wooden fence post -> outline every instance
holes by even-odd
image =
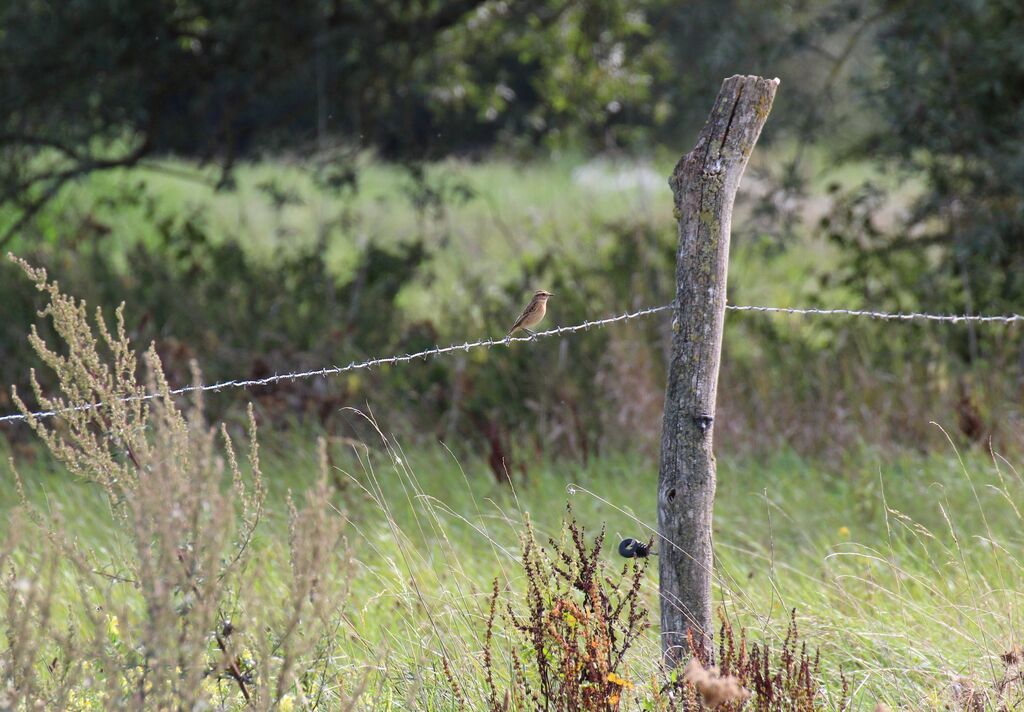
[[[658,494],[658,527],[663,539],[659,560],[662,647],[666,664],[673,667],[688,657],[687,631],[692,629],[695,640],[712,650],[712,509],[716,486],[716,469],[712,446],[717,386],[724,319],[731,219],[735,194],[750,155],[770,111],[779,80],[737,75],[725,80],[693,150],[681,158],[669,180],[674,194],[675,215],[678,221],[677,290],[672,329],[672,349],[664,412]]]

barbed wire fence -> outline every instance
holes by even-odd
[[[491,348],[555,336],[563,336],[645,317],[672,310],[675,304],[665,304],[595,320],[588,320],[572,326],[561,326],[538,332],[531,336],[483,339],[397,355],[383,356],[352,362],[344,366],[334,365],[317,369],[290,372],[259,378],[225,380],[210,384],[197,384],[172,389],[169,394],[173,396],[197,392],[217,392],[229,389],[262,387],[283,382],[330,376],[387,365],[397,365],[461,351],[466,352],[481,348]],[[979,323],[1008,325],[1024,321],[1024,315],[1017,314],[999,315],[956,315],[915,312],[890,312],[848,309],[804,308],[740,305],[726,305],[726,311],[808,316],[839,316],[899,322],[921,321],[953,324],[968,323]],[[65,412],[89,410],[103,407],[106,403],[95,403],[62,410],[44,410],[27,413],[16,413],[0,416],[0,424],[50,418]],[[123,402],[155,399],[162,396],[156,393],[122,399]]]

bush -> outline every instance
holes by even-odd
[[[467,700],[447,661],[444,672],[461,707],[479,708],[482,704],[494,712],[511,709],[586,710],[606,712],[616,710],[634,683],[627,679],[626,654],[648,626],[648,613],[639,596],[650,559],[632,560],[612,579],[601,559],[604,531],[588,546],[583,529],[568,510],[561,541],[549,540],[552,549],[550,553],[539,546],[529,519],[522,537],[522,567],[527,579],[522,609],[509,602],[501,611],[498,581],[493,584],[483,654],[486,683],[486,701]],[[511,644],[505,652],[498,649],[494,634],[500,611]],[[512,670],[506,685],[501,685],[498,667],[504,657]]]
[[[711,709],[723,711],[748,710],[755,712],[814,712],[818,710],[846,710],[850,701],[847,681],[843,677],[839,700],[826,700],[824,686],[820,678],[820,659],[817,653],[813,658],[809,655],[806,641],[801,641],[797,625],[795,609],[791,612],[790,623],[780,651],[774,656],[768,644],[752,644],[748,649],[745,630],[741,630],[738,637],[723,611],[718,610],[721,623],[716,666],[712,655],[690,636],[692,657],[681,680],[675,682],[676,709],[690,710]]]
[[[181,407],[172,398],[157,352],[152,346],[144,355],[145,382],[137,379],[138,364],[127,337],[123,306],[111,332],[100,309],[90,325],[85,304],[63,294],[44,272],[19,263],[49,301],[43,312],[63,344],[52,348],[34,329],[30,340],[39,357],[53,372],[58,395],[47,395],[32,373],[37,402],[61,414],[49,421],[28,416],[30,425],[69,473],[92,483],[101,491],[125,545],[106,550],[85,548],[65,533],[59,516],[33,507],[23,495],[21,511],[9,524],[9,539],[0,555],[6,628],[0,656],[0,689],[5,709],[199,709],[220,700],[221,705],[243,703],[255,709],[274,709],[286,698],[328,695],[323,677],[315,674],[331,653],[351,566],[341,529],[341,518],[329,511],[326,454],[322,444],[320,478],[301,509],[289,502],[289,564],[275,606],[257,609],[251,596],[259,566],[254,562],[253,540],[265,512],[254,413],[249,411],[249,466],[244,473],[225,425],[218,429],[206,426],[201,395]],[[64,584],[74,588],[70,612],[59,616],[55,603]],[[34,532],[44,545],[28,551],[22,545]],[[13,398],[25,414],[30,412],[15,390]],[[71,572],[69,585],[60,579],[64,571]]]

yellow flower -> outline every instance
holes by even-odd
[[[841,526],[838,530],[839,536],[843,538],[848,538],[850,535],[850,529],[846,526]]]
[[[609,672],[607,676],[607,681],[626,689],[632,688],[633,684],[629,681],[623,678],[614,672]]]
[[[116,642],[119,638],[120,634],[119,627],[119,622],[117,616],[109,616],[107,622],[107,636],[112,642]]]
[[[295,704],[293,696],[290,694],[283,696],[280,702],[279,708],[280,712],[293,712],[295,708]]]

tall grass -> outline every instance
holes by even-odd
[[[30,339],[39,357],[55,373],[58,394],[45,394],[32,373],[36,401],[61,415],[50,422],[35,418],[15,390],[13,397],[33,429],[69,476],[84,480],[100,493],[115,534],[109,549],[85,545],[60,511],[47,511],[30,503],[16,469],[14,483],[22,499],[11,525],[11,546],[0,553],[5,626],[0,678],[4,709],[203,709],[215,699],[241,697],[248,709],[277,709],[285,699],[321,699],[331,694],[322,675],[335,647],[340,603],[345,597],[349,567],[339,519],[328,512],[327,463],[322,457],[318,482],[307,489],[302,509],[287,497],[286,557],[269,564],[278,567],[283,590],[261,592],[259,599],[270,604],[254,610],[250,596],[259,586],[251,545],[265,510],[254,414],[249,410],[249,468],[244,476],[226,428],[210,428],[204,419],[201,396],[184,408],[174,402],[154,347],[144,354],[145,381],[138,378],[139,364],[128,340],[121,308],[117,312],[113,331],[99,309],[90,323],[85,303],[63,294],[42,270],[19,263],[49,302],[44,311],[61,343],[50,345],[33,329]],[[19,546],[31,537],[35,545]]]
[[[819,708],[832,710],[842,695],[842,675],[849,683],[853,709],[871,709],[879,700],[901,709],[973,709],[955,702],[968,689],[987,696],[986,710],[1017,699],[1024,691],[1001,656],[1020,643],[1024,584],[1020,508],[1024,480],[1004,461],[911,456],[888,462],[863,451],[830,468],[783,453],[767,461],[726,458],[721,462],[716,524],[716,599],[733,629],[745,628],[747,639],[781,650],[792,608],[806,643],[820,649],[823,680]],[[344,522],[354,560],[348,596],[326,678],[335,694],[361,692],[358,705],[368,709],[454,709],[458,704],[443,670],[447,661],[471,707],[484,707],[488,698],[484,661],[491,582],[497,576],[501,604],[525,611],[526,576],[520,566],[520,537],[527,512],[540,540],[558,539],[566,498],[572,501],[575,517],[593,533],[604,523],[611,538],[651,534],[656,476],[650,460],[634,457],[600,459],[588,465],[549,466],[512,490],[495,483],[483,462],[457,463],[441,446],[407,451],[395,440],[380,433],[375,441],[327,443],[333,516]],[[265,520],[252,545],[258,574],[249,595],[251,614],[273,608],[287,588],[287,491],[309,488],[317,476],[314,435],[292,436],[265,446],[260,465],[268,488]],[[43,457],[23,472],[29,500],[61,510],[82,543],[109,556],[119,538],[114,520],[97,512],[91,484],[67,484],[66,476]],[[660,675],[657,631],[651,628],[633,645],[620,675],[636,687],[622,699],[622,709],[643,708],[656,692],[649,682]],[[33,531],[19,525],[22,557],[45,571],[47,546]],[[653,573],[642,581],[642,601],[652,610],[658,604]],[[64,587],[54,596],[77,617],[78,591]],[[507,659],[495,669],[499,685],[507,685],[515,673]],[[506,646],[513,633],[499,617],[492,635]],[[618,569],[620,560],[611,553],[602,555],[602,565]],[[224,697],[241,704],[237,692]]]
[[[41,271],[29,273],[48,297],[61,347],[34,340],[44,363],[56,371],[62,395],[36,394],[43,407],[113,401],[117,404],[33,424],[49,450],[20,449],[14,488],[0,491],[0,504],[10,516],[3,548],[2,702],[17,708],[194,707],[441,709],[505,702],[498,689],[528,707],[512,690],[536,673],[514,621],[527,619],[531,600],[553,601],[559,589],[532,586],[521,536],[528,520],[547,556],[556,555],[547,540],[561,541],[566,499],[589,536],[605,527],[611,537],[655,538],[655,550],[672,545],[654,535],[655,440],[637,440],[627,453],[575,459],[537,458],[510,483],[497,483],[481,458],[461,457],[420,437],[409,451],[371,416],[346,410],[350,430],[265,432],[258,451],[254,418],[211,431],[199,403],[174,403],[152,350],[139,369],[119,316],[111,332],[100,314],[90,327],[83,304],[65,298]],[[943,456],[899,455],[833,442],[831,460],[809,461],[784,448],[766,457],[722,456],[716,520],[716,596],[729,629],[775,651],[785,650],[792,610],[803,639],[822,652],[813,705],[834,709],[849,691],[854,709],[881,702],[909,709],[1014,709],[1023,694],[1019,658],[1024,604],[1023,478],[1007,459],[971,450],[961,456],[943,430],[923,423],[912,426],[947,442]],[[652,709],[667,687],[656,629],[637,635],[615,671],[601,699],[622,709]],[[607,418],[648,428],[659,404],[635,397],[630,408]],[[609,369],[606,383],[620,386],[623,399],[653,386]],[[659,604],[651,571],[639,578],[639,601],[650,610]],[[601,578],[622,568],[611,553],[596,556]],[[156,401],[115,401],[145,392],[165,393]],[[233,445],[248,430],[247,464]],[[730,449],[741,434],[725,428],[723,442]],[[822,437],[821,419],[802,419]],[[769,413],[746,412],[752,427]],[[612,353],[631,353],[627,338]]]

